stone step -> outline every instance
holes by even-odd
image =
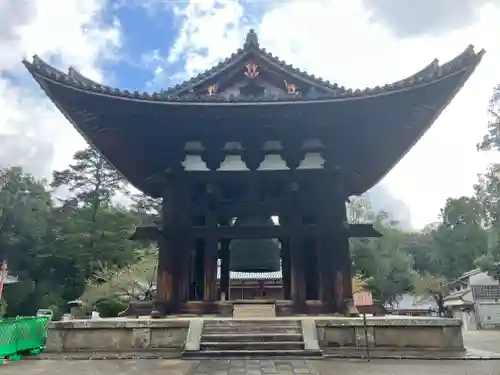
[[[291,357],[299,357],[304,358],[313,357],[317,357],[322,355],[321,351],[316,351],[300,349],[293,350],[219,350],[208,350],[193,352],[184,352],[182,356],[193,359],[200,358],[249,358],[278,357],[282,358]]]
[[[200,344],[200,350],[204,351],[207,350],[216,350],[221,351],[230,350],[234,351],[249,350],[264,350],[268,351],[291,350],[304,350],[304,342],[206,342],[202,341]]]
[[[226,319],[222,320],[204,320],[204,326],[229,326],[256,325],[261,326],[268,325],[283,326],[287,326],[300,327],[302,323],[298,320],[274,319]]]
[[[253,308],[251,309],[246,309],[234,310],[233,313],[233,318],[237,318],[241,316],[248,317],[246,316],[251,317],[256,315],[264,317],[274,317],[276,316],[274,310],[268,311],[269,310],[257,309]]]
[[[241,342],[245,341],[258,342],[302,342],[303,338],[301,333],[267,333],[269,332],[262,333],[258,333],[252,332],[247,334],[235,333],[203,333],[201,339],[202,341],[213,342]]]
[[[260,318],[265,318],[271,316],[267,313],[258,311],[260,312],[240,312],[233,315],[234,317],[239,318],[257,318],[262,317]]]
[[[278,333],[292,333],[301,334],[301,327],[291,327],[269,326],[237,326],[233,327],[203,327],[203,334],[227,334],[234,333],[241,334],[264,333],[271,333],[269,334]]]
[[[235,304],[233,307],[233,317],[237,318],[240,317],[276,317],[275,304]]]

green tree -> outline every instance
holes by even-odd
[[[75,163],[67,170],[54,173],[53,187],[66,187],[73,194],[59,204],[54,204],[50,192],[43,181],[38,181],[18,168],[0,169],[0,249],[3,254],[0,258],[7,258],[10,272],[19,277],[19,282],[4,289],[8,315],[33,315],[38,308],[52,308],[57,314],[64,312],[68,301],[78,298],[84,292],[89,279],[102,267],[118,271],[151,254],[156,260],[156,253],[150,249],[137,249],[137,244],[128,239],[139,219],[137,213],[132,209],[113,205],[111,199],[116,191],[125,186],[123,181],[94,151],[86,150],[75,155]]]
[[[21,168],[16,167],[0,170],[0,248],[3,253],[2,257],[8,260],[9,270],[20,278],[20,282],[5,288],[5,297],[9,302],[7,309],[8,315],[13,311],[31,313],[36,307],[39,295],[36,291],[41,282],[39,275],[43,272],[38,268],[44,251],[45,237],[47,230],[47,222],[51,209],[50,193],[47,191],[43,182],[37,182],[31,175],[23,173]]]
[[[500,151],[500,85],[498,85],[494,88],[493,93],[488,106],[489,120],[487,127],[487,132],[484,136],[481,142],[477,144],[478,151]]]
[[[135,223],[136,219],[128,209],[113,206],[111,200],[118,191],[124,191],[126,183],[122,176],[96,151],[90,147],[74,154],[74,162],[67,170],[53,172],[52,188],[66,187],[73,195],[64,201],[63,205],[58,213],[60,225],[59,229],[63,235],[56,239],[59,245],[73,255],[73,259],[80,269],[85,279],[90,277],[98,268],[100,264],[108,264],[118,268],[122,267],[135,261],[135,246],[128,239]]]
[[[406,233],[406,238],[403,245],[403,249],[413,258],[413,269],[419,273],[428,272],[432,274],[438,274],[440,271],[436,262],[436,258],[438,254],[438,250],[433,235],[433,230],[424,229],[422,232],[412,232]]]
[[[479,269],[488,273],[488,275],[492,277],[497,280],[500,280],[500,264],[497,259],[490,252],[479,257],[475,260],[475,264]]]
[[[94,148],[89,147],[81,151],[76,152],[73,157],[74,163],[68,168],[62,171],[54,171],[51,187],[56,188],[63,186],[69,189],[74,195],[77,201],[90,208],[90,217],[91,221],[95,221],[99,208],[104,204],[110,204],[113,196],[119,191],[124,191],[126,182],[119,172],[105,160]]]
[[[373,213],[369,201],[365,198],[351,199],[348,215],[350,221],[356,223],[373,222],[376,229],[384,235],[377,239],[351,239],[351,253],[353,261],[354,273],[363,279],[365,288],[373,293],[376,298],[383,302],[391,302],[412,289],[412,279],[411,279],[413,260],[405,250],[405,246],[408,234],[401,230],[397,229],[397,223],[385,212]]]
[[[2,227],[0,238],[1,246],[8,261],[9,269],[12,273],[19,277],[20,282],[5,288],[5,297],[9,302],[7,310],[7,314],[33,314],[41,305],[45,307],[62,303],[64,296],[78,296],[84,284],[84,280],[79,279],[80,289],[71,291],[75,286],[68,275],[78,274],[77,267],[69,268],[68,256],[58,251],[58,248],[53,246],[53,240],[57,228],[53,226],[51,221],[53,210],[50,194],[43,182],[36,181],[28,174],[23,173],[19,167],[1,170],[0,207]]]
[[[436,303],[438,307],[438,312],[440,316],[443,316],[445,312],[444,302],[445,292],[446,294],[445,285],[446,281],[445,277],[433,275],[428,272],[424,272],[421,274],[415,272],[412,276],[413,276],[414,294],[421,298],[432,298]]]
[[[7,303],[5,299],[1,299],[0,302],[0,318],[4,316],[6,314],[7,310]]]
[[[140,193],[141,194],[134,194],[131,198],[133,202],[131,209],[138,217],[138,222],[142,225],[151,225],[159,223],[161,219],[162,200],[158,198],[153,198],[144,194]]]
[[[488,252],[477,257],[475,264],[480,268],[488,272],[494,277],[498,278],[500,273],[498,266],[500,259],[500,164],[493,164],[488,167],[487,172],[480,175],[478,181],[474,186],[476,199],[480,202],[485,213],[486,219],[485,226],[488,232]],[[493,94],[490,100],[488,109],[489,115],[488,130],[482,140],[477,146],[479,151],[500,151],[500,84],[494,88]]]
[[[484,218],[484,212],[481,204],[476,198],[463,197],[456,199],[448,199],[445,206],[442,211],[442,221],[432,233],[435,249],[434,261],[440,274],[449,279],[453,279],[470,270],[475,267],[475,260],[482,255],[488,252],[488,232],[483,228]]]
[[[108,268],[103,266],[96,272],[88,282],[87,287],[81,298],[88,306],[96,306],[100,301],[118,298],[125,300],[135,299],[139,300],[144,299],[151,299],[152,297],[156,281],[156,267],[157,259],[155,254],[151,253],[138,262],[134,264],[121,269]]]

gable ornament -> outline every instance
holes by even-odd
[[[208,96],[212,96],[216,94],[217,92],[217,88],[218,88],[217,84],[212,84],[208,86],[207,91]]]
[[[299,91],[298,92],[298,87],[297,85],[293,83],[289,83],[285,80],[284,79],[284,84],[288,94],[294,95],[298,95]]]
[[[260,73],[258,69],[260,69],[259,68],[258,64],[251,62],[250,62],[245,65],[245,76],[246,76],[250,78],[254,78],[258,76],[259,76]]]

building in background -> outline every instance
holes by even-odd
[[[280,300],[284,300],[284,294],[281,268],[279,271],[271,272],[238,272],[230,271],[230,278],[229,295],[225,298],[229,300],[259,299]],[[220,261],[219,259],[217,278],[219,287],[220,283],[221,271]]]
[[[493,329],[500,328],[500,282],[479,269],[475,269],[465,273],[459,278],[446,285],[449,291],[444,300],[444,305],[451,315],[462,320],[464,330],[489,329]]]
[[[403,294],[398,300],[390,304],[386,304],[385,306],[389,313],[396,315],[419,316],[438,316],[438,306],[434,299],[410,294]]]

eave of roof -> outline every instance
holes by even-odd
[[[233,105],[238,104],[253,105],[313,102],[329,102],[333,100],[348,100],[385,95],[414,88],[432,83],[466,69],[473,71],[486,51],[475,52],[473,46],[469,46],[466,50],[450,61],[442,65],[435,60],[429,65],[411,77],[389,84],[372,88],[358,89],[350,89],[340,88],[334,84],[326,84],[323,80],[299,71],[303,79],[312,79],[315,84],[325,84],[330,91],[324,95],[319,94],[312,97],[302,97],[293,95],[281,97],[245,98],[231,98],[211,96],[193,97],[189,95],[179,96],[192,85],[198,85],[205,75],[220,74],[222,69],[227,69],[227,63],[223,67],[210,69],[200,77],[196,77],[180,85],[178,89],[174,88],[161,92],[155,92],[151,93],[125,90],[99,84],[85,77],[71,67],[67,74],[51,66],[42,60],[39,56],[34,55],[32,63],[24,59],[23,63],[36,80],[42,85],[41,79],[47,79],[60,84],[66,85],[78,90],[88,91],[95,94],[127,99],[168,104],[211,105]]]
[[[240,272],[230,271],[230,280],[239,281],[277,281],[282,280],[282,270],[274,272]],[[217,280],[220,280],[221,276],[221,270],[218,266],[217,273]]]

